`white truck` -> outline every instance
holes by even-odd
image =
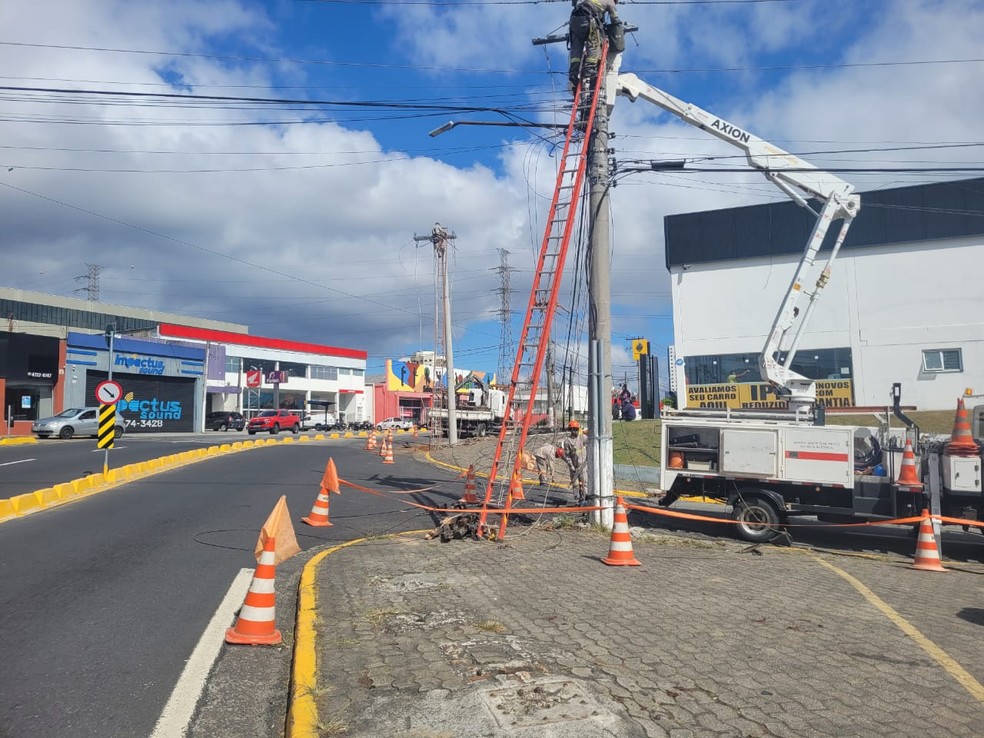
[[[457,403],[454,409],[459,436],[469,436],[484,437],[490,430],[497,433],[506,413],[507,397],[504,391],[484,388],[472,388],[464,393],[456,391]],[[439,419],[444,435],[447,435],[448,419],[448,408],[434,408],[429,411],[429,419]]]
[[[879,451],[870,429],[847,426],[826,426],[817,414],[814,382],[790,369],[812,309],[830,277],[831,266],[861,205],[852,185],[718,117],[646,83],[633,74],[621,74],[609,79],[607,90],[635,101],[642,98],[744,151],[748,163],[816,217],[816,223],[759,357],[760,376],[788,401],[789,413],[684,410],[664,412],[661,433],[661,487],[665,494],[661,504],[670,505],[682,495],[702,495],[720,499],[729,504],[739,535],[749,541],[770,540],[790,515],[812,515],[835,522],[865,517],[887,519],[917,515],[931,503],[922,480],[937,489],[933,513],[975,520],[984,519],[980,448],[975,455],[965,448],[952,452],[948,444],[924,445],[919,484],[905,484],[895,481],[897,451],[887,456],[887,476],[856,473],[856,456]],[[802,310],[798,305],[829,226],[836,220],[842,221],[838,235]],[[900,387],[895,385],[896,414],[911,426],[914,446],[919,447],[918,431],[899,410]],[[820,202],[815,210],[810,199]]]

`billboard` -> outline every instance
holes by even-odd
[[[788,407],[787,400],[777,395],[773,387],[766,383],[726,383],[716,384],[687,385],[687,408],[732,409],[784,409]],[[816,380],[817,404],[828,408],[853,406],[853,381],[848,379]]]

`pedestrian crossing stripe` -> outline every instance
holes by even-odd
[[[110,405],[105,404],[100,405],[97,442],[97,447],[101,449],[110,449],[114,447],[116,413],[115,412],[115,405]]]

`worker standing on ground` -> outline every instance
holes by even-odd
[[[606,31],[606,14],[610,25],[621,27],[616,8],[617,0],[572,0],[573,7],[569,24],[569,77],[572,90],[577,88],[580,76],[583,58],[585,77],[591,76],[595,73],[601,54],[603,35]],[[621,44],[624,50],[624,36]],[[617,54],[623,49],[618,49]]]
[[[555,458],[563,458],[564,454],[563,450],[552,443],[544,443],[534,451],[535,466],[538,474],[539,482],[540,487],[548,483],[548,479],[552,484],[554,475],[552,461]]]
[[[563,457],[569,468],[571,483],[571,489],[574,494],[578,506],[584,505],[586,497],[586,444],[585,439],[580,430],[580,425],[576,420],[572,420],[568,425],[569,434],[564,440],[562,445]]]

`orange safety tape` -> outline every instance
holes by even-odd
[[[548,512],[570,513],[575,512],[586,512],[604,509],[599,506],[585,506],[583,507],[529,508],[519,508],[513,507],[508,510],[488,509],[489,514],[532,514]],[[399,491],[386,493],[356,484],[343,479],[339,479],[340,485],[350,487],[354,489],[385,498],[390,498],[392,494],[406,494],[435,489],[435,487],[422,488],[418,490]],[[426,511],[459,514],[470,512],[478,512],[478,509],[436,507],[407,501],[400,501],[404,504]]]
[[[830,523],[784,523],[779,527],[871,527],[885,525],[900,525],[918,523],[922,521],[922,516],[867,522],[834,524]],[[624,506],[628,509],[654,514],[683,519],[707,522],[737,524],[737,521],[682,512],[637,505],[626,502]],[[984,527],[984,523],[956,518],[940,516],[928,516],[946,523]]]
[[[389,494],[413,494],[430,491],[436,489],[437,485],[432,485],[432,486],[408,490],[391,490]],[[370,488],[362,487],[356,484],[344,480],[340,480],[340,483],[361,491],[374,492]]]

